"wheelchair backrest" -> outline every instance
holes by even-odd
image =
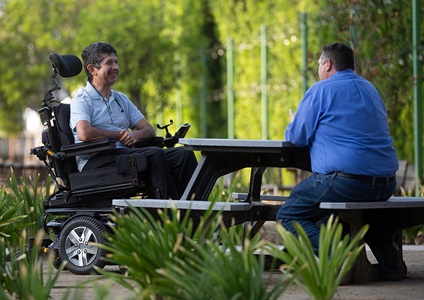
[[[51,107],[47,107],[40,109],[40,115],[42,115],[43,124],[47,127],[43,130],[42,139],[43,144],[57,154],[61,152],[61,147],[74,143],[74,138],[69,124],[70,114],[70,105],[68,104],[58,103]],[[51,174],[56,180],[61,179],[60,185],[63,187],[69,188],[69,184],[68,175],[78,171],[75,159],[75,157],[65,157],[58,155],[49,158],[50,164],[53,169],[53,174]]]
[[[55,113],[58,128],[59,138],[61,142],[61,146],[69,145],[74,143],[74,136],[71,129],[69,124],[70,118],[70,105],[68,104],[61,103],[54,106],[53,107],[54,115]]]
[[[74,144],[74,137],[71,129],[69,124],[70,118],[70,104],[61,103],[53,106],[53,110],[55,115],[58,129],[58,133],[61,146],[65,146],[70,144]],[[76,162],[75,157],[68,157],[65,161],[65,169],[64,171],[68,174],[78,171]]]

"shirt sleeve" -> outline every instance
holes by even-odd
[[[134,104],[130,101],[128,101],[129,103],[130,108],[129,109],[129,116],[130,128],[133,129],[134,129],[135,125],[141,120],[145,118],[144,116]]]
[[[315,132],[319,122],[320,114],[319,105],[320,101],[316,94],[316,88],[311,87],[306,93],[299,105],[293,121],[287,126],[285,133],[285,139],[290,142],[298,146],[305,147],[310,147],[314,139]]]
[[[83,120],[89,122],[91,125],[91,120],[89,108],[82,94],[83,93],[80,93],[71,100],[70,106],[71,110],[70,121],[70,126],[73,132],[74,131],[75,131],[76,126],[79,121]]]

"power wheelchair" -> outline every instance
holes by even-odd
[[[44,200],[44,230],[49,234],[53,233],[54,239],[48,248],[56,254],[55,267],[59,266],[63,260],[67,261],[66,269],[75,274],[82,275],[90,274],[97,267],[102,268],[106,265],[102,259],[104,251],[92,243],[106,243],[103,234],[111,224],[108,216],[113,211],[112,199],[136,197],[147,198],[160,198],[160,191],[154,190],[143,175],[143,165],[146,159],[143,155],[136,154],[117,157],[117,166],[108,167],[79,172],[77,168],[75,157],[79,155],[89,154],[94,155],[102,151],[116,147],[116,141],[105,138],[86,143],[74,143],[74,138],[69,124],[70,114],[70,105],[61,103],[55,99],[53,92],[61,89],[57,79],[58,75],[64,78],[78,75],[83,68],[80,59],[73,55],[62,55],[55,53],[50,53],[49,58],[52,64],[52,72],[51,77],[55,85],[45,93],[39,113],[44,129],[42,133],[42,145],[31,149],[31,154],[36,156],[44,163],[56,185],[56,191]],[[171,148],[175,146],[179,139],[185,136],[190,127],[187,123],[181,126],[174,135],[169,134],[168,127],[173,124],[172,120],[168,125],[157,127],[166,131],[166,138],[158,137],[150,141],[140,141],[137,146],[154,146]]]

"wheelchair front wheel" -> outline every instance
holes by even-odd
[[[86,216],[79,216],[69,221],[64,227],[60,235],[59,248],[59,254],[61,259],[67,261],[66,269],[75,274],[80,275],[87,275],[92,273],[95,271],[94,267],[102,268],[106,265],[102,258],[105,251],[94,244],[104,244],[106,240],[103,234],[106,230],[104,225],[98,220],[94,218]]]

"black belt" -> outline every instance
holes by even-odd
[[[386,184],[392,182],[396,179],[395,175],[384,177],[376,177],[363,175],[359,175],[349,174],[337,172],[337,176],[343,177],[359,181],[361,182],[373,184],[373,183],[378,184]]]

